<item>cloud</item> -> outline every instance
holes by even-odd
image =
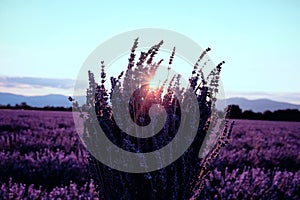
[[[69,89],[74,88],[74,85],[75,81],[71,79],[55,79],[45,78],[25,77],[0,77],[0,85],[3,87],[11,88],[15,87],[28,86],[35,88],[40,88],[47,87],[63,89]]]
[[[32,96],[41,95],[54,94],[73,95],[75,81],[71,79],[56,79],[46,78],[24,77],[10,77],[0,76],[0,91],[8,93],[19,94],[27,96]]]
[[[75,80],[69,79],[55,79],[47,78],[25,77],[12,77],[0,76],[0,91],[10,93],[19,94],[27,96],[35,96],[51,94],[60,94],[69,96],[78,96],[85,95],[86,88],[89,86],[87,80],[84,80],[77,82],[77,89],[78,90],[74,91]],[[249,99],[268,99],[276,101],[285,102],[296,104],[300,105],[300,93],[290,92],[252,92],[230,91],[226,91],[224,95],[217,98],[242,97]]]

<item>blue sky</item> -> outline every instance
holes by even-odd
[[[146,1],[85,1],[80,3],[72,1],[16,1],[2,0],[0,4],[0,77],[23,77],[57,79],[76,79],[80,67],[91,52],[100,44],[113,36],[123,32],[141,28],[158,28],[169,29],[183,34],[197,42],[202,48],[211,47],[210,57],[216,64],[223,60],[227,61],[221,76],[227,96],[242,96],[250,98],[266,97],[300,104],[300,86],[299,73],[300,61],[299,57],[300,47],[300,1],[295,0],[277,1],[209,1]],[[28,84],[10,86],[2,81],[0,87],[1,91],[28,95],[54,93],[56,88],[41,90]],[[71,89],[67,87],[65,91],[59,88],[58,93],[71,93]],[[12,80],[2,78],[1,80]]]

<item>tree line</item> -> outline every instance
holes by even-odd
[[[229,119],[240,119],[261,120],[282,121],[300,121],[300,111],[296,109],[277,110],[272,112],[268,110],[264,112],[253,112],[252,110],[248,110],[242,111],[242,109],[237,105],[229,105],[231,106],[231,110],[229,115],[228,116]],[[22,102],[21,104],[9,105],[11,104],[3,105],[0,104],[0,109],[13,109],[34,110],[39,110],[58,111],[72,111],[72,107],[58,107],[53,106],[37,107],[33,107],[26,104],[26,102]]]
[[[297,109],[292,109],[280,110],[272,111],[274,112],[268,110],[264,112],[253,112],[252,110],[248,110],[242,111],[242,109],[237,105],[231,105],[231,111],[228,117],[231,119],[242,119],[261,120],[281,121],[300,121],[300,111]]]
[[[53,106],[37,107],[30,106],[25,102],[21,102],[23,103],[12,105],[9,104],[5,105],[1,105],[0,103],[0,109],[15,109],[32,110],[40,110],[57,111],[72,111],[72,107]]]

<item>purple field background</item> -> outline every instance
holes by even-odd
[[[89,176],[88,155],[76,133],[71,112],[39,111],[11,110],[0,110],[0,199],[50,199],[54,198],[71,199],[97,199],[97,187]],[[300,122],[277,122],[269,121],[237,120],[232,135],[231,141],[221,152],[213,167],[211,173],[208,177],[201,198],[206,199],[300,199]]]

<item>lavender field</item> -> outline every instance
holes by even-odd
[[[13,110],[0,110],[0,199],[98,199],[97,186],[89,174],[88,155],[76,133],[71,112],[37,111]],[[204,189],[200,196],[201,199],[300,199],[300,123],[294,122],[282,122],[237,120],[229,144],[221,152],[206,180]]]

